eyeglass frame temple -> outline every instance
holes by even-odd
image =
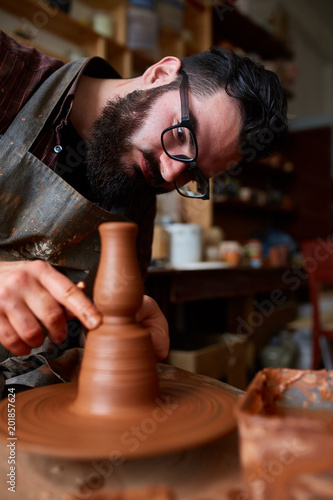
[[[188,78],[186,72],[180,68],[179,73],[182,74],[182,81],[180,87],[181,112],[181,121],[188,120],[189,120],[189,103],[188,82]]]
[[[184,70],[180,69],[179,72],[182,76],[182,81],[180,87],[181,112],[181,122],[187,120],[189,123],[190,127],[189,127],[191,131],[196,142],[196,138],[191,124],[189,120],[189,104],[188,81],[188,76]],[[209,185],[204,175],[196,164],[196,160],[194,160],[195,165],[193,168],[192,161],[189,165],[183,172],[189,171],[192,169],[198,169],[198,170],[203,178],[207,183],[207,193],[200,198],[203,199],[209,199]],[[175,181],[175,186],[178,193],[185,197],[189,197],[181,193]],[[196,143],[196,149],[198,154],[198,147]]]

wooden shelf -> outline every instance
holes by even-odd
[[[218,14],[218,8],[213,9],[213,44],[217,45],[226,40],[231,42],[237,47],[239,47],[249,53],[257,53],[265,60],[275,60],[280,58],[284,58],[288,59],[292,58],[292,52],[278,39],[261,27],[255,23],[248,17],[241,14],[235,7],[231,10],[223,9],[223,19],[221,20]]]
[[[237,198],[222,199],[217,196],[214,200],[214,204],[215,208],[220,209],[231,209],[235,210],[244,211],[258,212],[259,214],[266,213],[281,215],[291,215],[295,213],[294,209],[290,208],[285,208],[279,205],[269,204],[270,203],[260,205],[260,204],[255,203],[247,201],[243,201]]]
[[[182,33],[180,34],[170,29],[164,28],[160,31],[159,40],[159,49],[161,58],[168,55],[173,54],[178,56],[176,57],[183,58],[186,54],[185,49],[186,45]]]
[[[291,179],[295,171],[290,171],[284,170],[283,165],[278,167],[274,167],[270,164],[263,161],[247,163],[247,162],[242,163],[242,162],[238,164],[238,169],[241,168],[243,175],[259,177],[259,176],[263,176],[264,178],[281,179]]]
[[[94,9],[109,10],[111,10],[116,7],[122,3],[122,0],[79,0],[79,2],[85,4],[90,7]]]
[[[55,10],[45,2],[37,0],[26,0],[18,2],[14,2],[11,0],[1,0],[1,8],[16,16],[27,19],[38,29],[43,29],[69,41],[76,43],[82,46],[86,46],[88,38],[90,42],[98,39],[100,36],[88,27],[82,25],[63,12],[59,10],[54,14]]]

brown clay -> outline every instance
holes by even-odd
[[[176,500],[176,497],[170,489],[166,487],[150,487],[148,488],[142,488],[134,490],[123,492],[122,491],[116,492],[103,492],[90,495],[90,500],[153,500]],[[69,496],[64,500],[82,500],[82,496]]]
[[[244,478],[247,483],[249,498],[258,498],[258,490],[262,500],[273,500],[301,498],[312,498],[326,500],[332,499],[333,441],[332,429],[333,399],[333,372],[325,370],[306,370],[265,368],[255,376],[244,397],[239,403],[236,409],[240,439],[240,454]]]
[[[195,376],[185,371],[183,377],[174,378],[158,376],[151,338],[148,332],[135,322],[135,314],[141,304],[143,296],[143,286],[135,253],[136,224],[118,222],[101,224],[100,229],[102,244],[101,259],[94,290],[94,297],[97,306],[103,315],[103,322],[101,326],[88,334],[78,383],[69,383],[43,387],[19,394],[16,401],[17,438],[21,447],[35,452],[56,456],[76,458],[108,457],[113,453],[118,453],[122,457],[141,457],[182,450],[204,444],[216,439],[235,428],[233,413],[236,397],[205,381],[205,377]],[[6,416],[7,406],[4,401],[0,407],[0,439],[7,438]]]
[[[137,232],[137,225],[128,223],[114,223],[100,225],[100,233],[103,244],[100,262],[94,288],[94,298],[96,305],[103,316],[103,322],[101,326],[88,334],[85,352],[79,379],[78,395],[73,406],[74,411],[83,415],[107,415],[131,411],[141,411],[141,405],[153,406],[159,394],[159,387],[153,348],[149,332],[135,323],[135,315],[141,304],[143,296],[143,286],[139,268],[135,253],[135,244]]]

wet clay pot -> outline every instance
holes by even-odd
[[[135,322],[135,315],[141,305],[143,296],[143,284],[135,252],[135,244],[137,233],[137,225],[129,223],[104,223],[99,228],[102,241],[102,252],[94,289],[95,304],[103,316],[103,322],[100,327],[90,332],[87,337],[85,352],[79,379],[78,394],[72,408],[75,412],[83,414],[108,415],[123,411],[128,412],[130,407],[134,411],[140,411],[142,406],[152,405],[159,394],[159,386],[155,360],[150,333]]]

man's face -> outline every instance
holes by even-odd
[[[179,90],[171,90],[161,87],[156,87],[147,90],[137,91],[115,101],[109,102],[94,125],[88,147],[88,176],[95,192],[95,201],[108,210],[112,206],[131,205],[137,203],[139,197],[153,193],[161,193],[174,189],[174,179],[182,179],[182,172],[187,167],[184,163],[168,158],[161,145],[161,134],[164,129],[179,122],[181,118]],[[241,125],[241,118],[236,100],[223,92],[200,100],[191,94],[189,98],[190,112],[198,143],[198,166],[208,178],[228,169],[240,160],[241,156],[237,152],[237,142]]]

